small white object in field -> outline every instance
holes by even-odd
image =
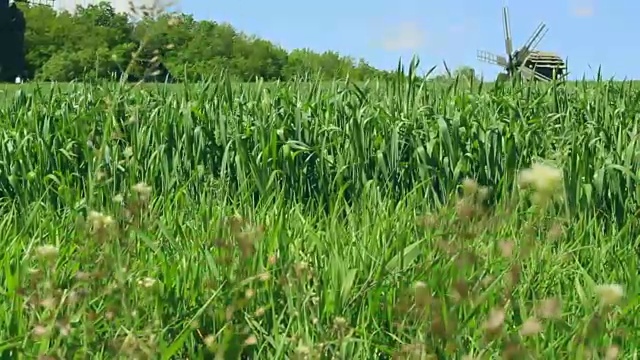
[[[19,76],[15,78],[15,83],[17,84],[21,84],[22,82],[21,76],[20,78]]]

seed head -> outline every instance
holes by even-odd
[[[562,170],[545,164],[535,163],[530,169],[526,169],[521,172],[519,178],[519,185],[524,188],[531,187],[538,193],[546,195],[546,196],[551,195],[561,186],[563,177]]]
[[[41,325],[37,325],[33,328],[32,332],[35,337],[37,337],[37,338],[46,336],[50,333],[50,329],[49,329],[46,327]]]
[[[146,199],[148,199],[151,193],[152,189],[152,188],[145,183],[143,181],[132,186],[132,191],[138,194],[141,198]]]
[[[553,298],[545,299],[541,301],[536,310],[538,316],[544,319],[560,319],[562,310],[562,305],[560,299],[556,297]]]
[[[38,247],[35,251],[37,256],[42,259],[48,260],[52,260],[56,258],[59,252],[58,248],[52,245],[45,245]]]
[[[420,306],[421,307],[426,305],[429,299],[430,295],[426,285],[424,282],[419,281],[414,285],[415,297],[415,302],[416,306]]]
[[[156,280],[150,277],[145,277],[138,280],[138,285],[145,288],[150,288],[154,286],[156,282]]]
[[[216,343],[215,338],[213,335],[207,335],[209,336],[205,337],[204,342],[207,348],[209,349],[213,349]]]
[[[132,156],[133,156],[133,151],[132,147],[128,146],[129,147],[126,147],[123,153],[123,157],[124,155],[127,159],[128,158]]]
[[[605,360],[613,360],[618,359],[620,354],[620,350],[619,346],[615,345],[613,345],[608,348],[607,349],[605,353]]]
[[[480,202],[487,200],[489,196],[490,190],[488,187],[484,186],[483,186],[479,188],[477,194],[477,201],[481,201]]]
[[[250,335],[245,341],[244,344],[247,346],[249,346],[257,344],[257,339],[254,335]]]
[[[614,305],[620,302],[620,301],[624,296],[624,290],[622,286],[618,284],[606,284],[596,286],[595,291],[596,295],[604,306]]]
[[[112,217],[108,215],[104,215],[103,213],[95,211],[90,211],[87,217],[87,219],[92,226],[95,231],[100,231],[108,228],[112,226],[116,221]]]
[[[264,307],[260,307],[254,312],[254,316],[257,317],[261,317],[265,314],[266,310]]]
[[[334,326],[337,328],[335,329],[341,330],[347,327],[347,320],[343,317],[336,317],[334,320]]]
[[[467,178],[463,180],[462,185],[463,195],[466,197],[470,197],[474,195],[475,195],[479,188],[478,184],[475,180],[468,178]]]
[[[541,332],[543,329],[542,325],[539,320],[534,317],[532,317],[528,319],[523,323],[519,332],[521,336],[530,336],[535,335]]]
[[[491,310],[489,317],[485,322],[483,327],[490,333],[497,333],[501,330],[505,320],[506,315],[504,309],[499,308]]]
[[[515,243],[513,241],[507,240],[503,240],[505,241],[501,241],[498,245],[500,249],[502,256],[506,258],[512,258],[515,247]]]

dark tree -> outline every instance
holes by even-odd
[[[2,47],[0,50],[0,82],[14,81],[18,77],[23,77],[25,74],[25,31],[26,27],[24,14],[16,5],[16,3],[9,4],[8,0],[0,0],[0,43]]]

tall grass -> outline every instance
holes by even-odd
[[[486,357],[497,354],[510,359],[526,351],[535,358],[582,358],[619,352],[630,357],[637,347],[638,320],[637,223],[639,150],[636,146],[640,110],[639,91],[629,84],[609,82],[544,85],[433,84],[409,75],[387,83],[279,84],[236,85],[224,78],[202,84],[137,88],[121,84],[81,85],[16,92],[0,110],[0,193],[3,199],[0,242],[5,249],[0,276],[6,301],[0,303],[0,350],[7,357],[94,358],[132,357],[145,358],[237,358],[239,353],[256,358],[342,358],[346,359]],[[538,188],[523,193],[522,170],[530,167],[534,177],[561,181],[553,195]],[[623,288],[628,300],[617,304]]]

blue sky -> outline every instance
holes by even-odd
[[[204,19],[230,23],[239,30],[270,40],[288,49],[307,47],[317,51],[332,50],[358,58],[363,57],[375,67],[390,69],[395,67],[400,56],[408,61],[414,54],[419,56],[423,68],[441,64],[444,59],[451,68],[469,64],[488,77],[494,77],[500,69],[496,66],[484,64],[476,60],[476,49],[483,49],[504,55],[504,46],[501,21],[501,7],[505,4],[505,0],[450,0],[446,1],[418,0],[318,1],[274,0],[213,1],[195,0],[182,0],[176,4],[180,11],[192,14],[199,20]],[[521,46],[541,20],[547,24],[549,31],[539,46],[539,50],[554,51],[567,58],[571,77],[594,77],[598,66],[602,64],[603,74],[608,77],[640,79],[640,44],[634,41],[634,33],[640,33],[637,22],[640,15],[640,2],[636,0],[617,0],[605,2],[601,0],[560,0],[516,1],[506,2],[510,10],[514,46]]]

